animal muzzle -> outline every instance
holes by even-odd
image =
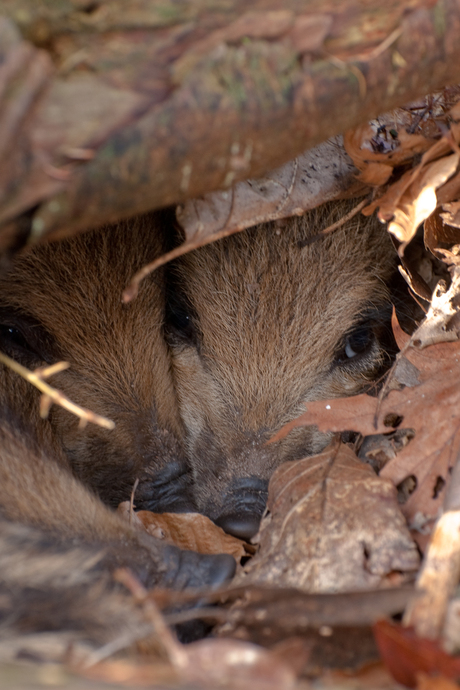
[[[147,472],[140,482],[135,495],[135,505],[137,510],[147,510],[158,513],[168,512],[172,513],[195,512],[196,508],[193,496],[192,478],[188,467],[185,461],[180,460],[169,463],[159,471],[153,472]]]
[[[235,479],[227,490],[223,499],[224,511],[213,521],[227,533],[239,538],[248,540],[257,533],[266,504],[268,493],[268,481],[253,476]]]

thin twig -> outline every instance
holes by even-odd
[[[0,361],[11,369],[42,392],[42,398],[40,406],[40,414],[43,418],[47,417],[50,408],[52,404],[57,404],[77,416],[80,420],[80,426],[83,427],[89,422],[93,423],[110,430],[115,427],[115,422],[97,414],[74,403],[60,391],[47,384],[44,379],[50,376],[66,369],[70,366],[68,362],[59,362],[48,367],[40,367],[32,371],[23,366],[0,351]]]
[[[132,524],[132,520],[134,512],[134,496],[137,488],[139,484],[139,478],[136,478],[133,487],[130,498],[129,519],[129,523],[131,527]]]
[[[326,235],[343,226],[363,209],[365,205],[369,202],[368,198],[363,200],[348,213],[342,217],[334,223],[330,225],[320,232],[304,240],[299,242],[299,248],[303,248],[313,243],[322,238]]]
[[[133,573],[127,568],[118,568],[114,574],[114,579],[124,585],[131,593],[136,601],[141,604],[146,617],[152,625],[155,632],[156,638],[163,648],[171,664],[176,668],[183,668],[187,665],[188,657],[187,653],[183,647],[176,639],[166,623],[164,618],[153,599],[149,596],[148,592]]]

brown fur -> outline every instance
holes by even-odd
[[[174,355],[174,370],[182,415],[187,431],[188,449],[194,472],[198,509],[234,532],[225,514],[254,509],[260,514],[264,503],[264,487],[256,478],[267,480],[279,463],[315,453],[324,447],[329,437],[313,428],[297,429],[281,442],[267,446],[263,444],[287,422],[303,412],[305,401],[353,395],[377,376],[385,359],[382,343],[382,323],[388,326],[389,304],[386,282],[394,269],[393,249],[384,229],[376,220],[355,219],[329,236],[301,248],[305,240],[349,210],[347,203],[330,205],[285,223],[281,228],[276,224],[262,225],[193,252],[176,262],[171,279],[180,296],[171,298],[170,337]],[[342,361],[345,338],[366,317],[374,338],[362,357]],[[182,311],[182,323],[177,325],[176,310]]]
[[[128,593],[114,582],[112,574],[116,567],[128,567],[144,585],[179,588],[219,585],[234,573],[234,560],[228,556],[204,556],[169,546],[143,532],[134,531],[128,523],[104,504],[65,468],[61,449],[49,426],[37,441],[30,426],[13,417],[7,409],[1,408],[0,436],[0,641],[26,633],[45,631],[67,632],[97,643],[136,631],[142,635],[143,616]],[[0,658],[6,650],[0,643]]]
[[[164,505],[155,505],[155,474],[173,462],[187,468],[180,445],[182,430],[174,394],[168,350],[163,335],[164,308],[163,277],[161,272],[144,281],[137,299],[129,305],[122,305],[120,294],[134,272],[162,251],[157,216],[147,216],[127,224],[88,233],[63,242],[40,246],[16,260],[12,272],[0,281],[0,347],[29,368],[63,359],[70,363],[70,368],[52,379],[51,383],[63,391],[75,402],[113,420],[117,425],[112,432],[91,424],[82,429],[77,418],[55,405],[45,423],[39,418],[38,393],[27,383],[3,367],[0,371],[1,386],[14,394],[13,408],[22,410],[27,406],[27,416],[36,430],[50,425],[64,452],[66,461],[76,476],[89,486],[108,504],[113,506],[129,498],[136,477],[142,481],[136,496],[139,506],[159,509],[170,508],[166,495]],[[16,328],[27,341],[22,349],[8,333],[7,326]]]
[[[204,556],[170,547],[144,533],[139,533],[99,499],[112,506],[129,497],[136,479],[141,479],[135,498],[136,506],[175,510],[190,506],[186,466],[181,445],[182,430],[173,388],[169,352],[163,337],[164,303],[163,276],[157,275],[143,283],[139,297],[132,305],[123,306],[120,294],[134,271],[162,251],[157,216],[36,248],[16,259],[10,273],[0,280],[0,348],[29,369],[66,359],[71,366],[50,381],[76,402],[116,421],[114,432],[89,424],[83,430],[72,414],[54,405],[47,420],[39,418],[39,392],[4,365],[0,366],[0,597],[0,616],[4,630],[91,629],[93,638],[108,639],[121,621],[124,609],[130,611],[124,630],[140,618],[133,605],[124,600],[103,625],[103,612],[109,608],[114,586],[110,574],[118,566],[129,566],[144,584],[178,587],[219,584],[234,571],[234,560],[227,556]],[[67,602],[75,597],[73,605],[62,610],[59,601]]]

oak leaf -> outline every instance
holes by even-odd
[[[136,529],[145,529],[150,535],[175,545],[182,549],[195,551],[205,554],[214,554],[227,553],[238,559],[248,555],[248,551],[253,553],[253,548],[237,538],[227,534],[207,517],[197,513],[155,513],[148,511],[130,512],[130,501],[120,503],[118,510],[125,518],[130,520]]]
[[[263,519],[260,531],[260,553],[246,566],[245,575],[240,577],[245,583],[255,581],[300,588],[312,592],[328,592],[366,589],[378,586],[391,571],[413,571],[418,568],[419,558],[415,545],[411,539],[398,506],[396,491],[391,482],[377,477],[370,467],[360,462],[348,446],[334,442],[320,454],[295,462],[285,463],[276,471],[270,482],[268,504],[269,514]]]
[[[412,429],[415,433],[414,438],[382,469],[380,476],[389,479],[397,486],[412,476],[416,487],[401,508],[416,536],[429,534],[441,510],[444,496],[444,488],[460,451],[460,341],[437,343],[420,351],[412,346],[405,348],[404,357],[407,362],[418,370],[418,385],[406,386],[401,390],[391,390],[382,401],[363,393],[355,397],[308,403],[306,413],[286,426],[283,434],[296,426],[315,425],[322,431],[354,430],[366,435],[391,432],[395,427]]]
[[[412,629],[403,627],[386,621],[378,621],[374,627],[374,633],[382,658],[395,679],[400,683],[409,687],[415,687],[418,683],[420,673],[443,676],[447,678],[458,679],[460,675],[460,658],[453,657],[444,652],[436,642],[416,636]],[[444,685],[445,690],[448,688]]]

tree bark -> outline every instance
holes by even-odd
[[[248,11],[246,0],[202,0],[173,3],[148,0],[100,0],[63,0],[57,4],[36,0],[2,0],[0,10],[6,18],[0,22],[0,249],[29,237],[60,236],[140,212],[183,201],[250,177],[260,176],[330,136],[460,79],[460,0],[411,0],[407,2],[371,0],[255,0]]]

